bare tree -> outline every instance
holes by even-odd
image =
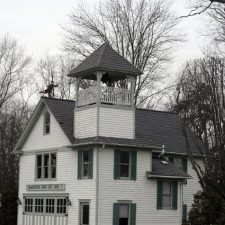
[[[177,85],[176,100],[174,109],[179,112],[184,112],[183,119],[184,123],[191,128],[194,132],[208,147],[209,151],[203,151],[199,148],[199,153],[202,157],[204,164],[204,169],[199,165],[191,150],[189,143],[187,142],[187,146],[189,150],[189,156],[193,166],[198,175],[201,184],[203,189],[217,194],[225,201],[225,168],[224,164],[225,158],[225,88],[225,76],[224,78],[225,61],[218,58],[209,57],[197,60],[187,64]],[[198,148],[199,144],[195,142]]]
[[[0,110],[6,102],[20,91],[23,87],[24,78],[23,76],[25,71],[27,67],[30,62],[30,57],[27,57],[24,51],[24,47],[19,46],[16,40],[6,35],[2,38],[0,40]]]
[[[68,55],[65,56],[61,55],[56,55],[52,56],[47,56],[44,58],[39,60],[36,67],[35,72],[36,76],[35,77],[35,82],[37,90],[37,94],[40,90],[44,90],[53,80],[57,86],[59,86],[54,89],[53,97],[55,97],[63,99],[73,99],[75,91],[74,90],[75,86],[72,78],[67,77],[67,75],[75,66],[75,62],[74,58],[73,58]]]
[[[12,153],[13,149],[17,142],[20,135],[21,135],[29,116],[30,110],[26,102],[22,102],[14,98],[14,101],[12,98],[4,104],[4,113],[3,110],[0,113],[0,192],[2,196],[2,206],[0,210],[0,225],[9,225],[16,224],[17,216],[17,209],[18,183],[18,164],[19,160],[18,156]]]
[[[165,71],[163,71],[163,67],[170,57],[172,48],[180,39],[176,32],[176,26],[178,22],[171,11],[171,7],[170,3],[161,0],[157,1],[137,0],[109,0],[105,1],[101,1],[95,10],[90,11],[86,8],[81,6],[74,11],[70,16],[71,26],[64,27],[65,33],[65,41],[64,46],[65,50],[82,57],[86,57],[102,43],[107,42],[117,51],[145,74],[138,77],[136,81],[135,98],[136,105],[144,105],[144,103],[148,103],[155,94],[154,90],[157,82],[161,81],[164,77]]]
[[[190,10],[188,14],[180,17],[181,18],[185,18],[202,14],[202,13],[207,12],[214,8],[215,7],[224,8],[225,6],[225,0],[189,0],[190,6]]]

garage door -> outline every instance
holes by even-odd
[[[68,219],[67,201],[67,197],[66,196],[62,197],[44,197],[40,196],[40,197],[36,196],[34,197],[30,196],[28,197],[24,197],[23,206],[23,225],[67,225]]]

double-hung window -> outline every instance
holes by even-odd
[[[170,182],[163,182],[162,191],[162,208],[165,209],[171,209],[172,207],[172,183]]]
[[[114,203],[113,208],[113,225],[136,225],[136,204],[130,203]]]
[[[89,202],[81,202],[80,205],[80,225],[89,225],[89,219],[90,221],[89,217],[90,213],[89,214],[90,208]]]
[[[136,169],[137,157],[137,153],[136,151],[124,150],[118,150],[118,149],[114,151],[114,179],[125,179],[136,180]]]
[[[120,170],[120,178],[130,178],[131,168],[131,156],[130,151],[120,151],[120,166],[119,164]]]
[[[56,153],[44,153],[42,154],[37,154],[36,157],[36,179],[55,179],[56,177]]]
[[[177,208],[177,201],[178,185],[177,181],[159,180],[157,182],[157,209],[172,209],[176,210]]]
[[[119,209],[119,225],[129,225],[130,212],[129,208],[129,204],[120,204]]]
[[[78,170],[77,168],[78,174],[78,179],[91,179],[93,176],[93,149],[84,149],[82,150],[78,150]]]

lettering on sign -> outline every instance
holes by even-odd
[[[64,191],[65,189],[65,184],[33,184],[31,185],[26,185],[27,192],[28,191]]]

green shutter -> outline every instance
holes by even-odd
[[[162,180],[158,180],[157,183],[157,209],[162,209],[162,195],[163,181]]]
[[[114,179],[119,179],[120,177],[120,150],[114,150]]]
[[[172,208],[173,210],[177,210],[177,195],[178,191],[177,188],[178,190],[178,185],[177,181],[173,181],[172,184]]]
[[[130,204],[130,225],[136,225],[136,204]]]
[[[113,225],[119,225],[119,204],[118,203],[114,203],[113,206]]]
[[[89,149],[88,152],[88,176],[91,180],[93,177],[93,149]]]
[[[187,172],[187,158],[182,158],[182,168],[184,172]]]
[[[185,204],[183,204],[182,211],[182,221],[185,222],[187,221],[187,205]]]
[[[132,180],[136,180],[136,175],[137,171],[136,173],[137,169],[137,151],[131,151],[131,178]]]
[[[173,157],[169,157],[169,162],[174,163],[174,158]]]
[[[78,162],[77,166],[78,164],[77,171],[77,175],[78,179],[81,179],[82,174],[81,176],[82,166],[82,150],[78,150]]]

